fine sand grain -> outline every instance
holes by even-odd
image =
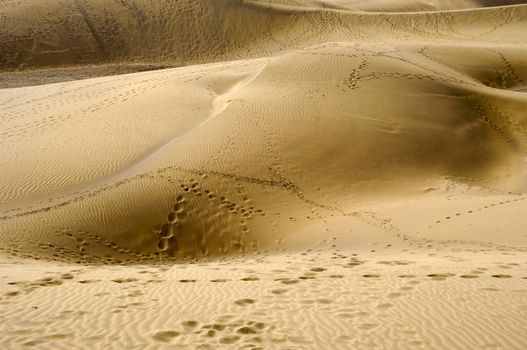
[[[492,349],[527,349],[527,6],[520,1],[260,0],[0,0],[0,349]]]

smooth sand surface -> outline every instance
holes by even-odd
[[[198,0],[60,0],[0,0],[0,349],[496,349],[527,349],[527,7],[518,1]]]

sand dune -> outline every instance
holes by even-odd
[[[439,11],[443,11],[463,9],[471,9],[485,7],[491,7],[524,4],[524,0],[445,0],[441,1],[419,0],[401,0],[397,1],[385,0],[334,0],[332,1],[318,1],[317,4],[324,7],[329,5],[339,9],[368,11],[393,12],[400,12]]]
[[[527,188],[527,6],[513,1],[227,1],[196,1],[0,0],[0,168],[0,334],[1,348],[82,348],[413,349],[524,349],[527,345],[527,276],[525,272]]]
[[[471,43],[482,41],[491,44],[520,44],[524,31],[524,23],[527,12],[525,6],[505,8],[480,8],[475,10],[454,12],[446,11],[415,13],[384,13],[368,14],[325,8],[326,2],[210,0],[190,1],[123,1],[71,0],[65,1],[3,0],[0,15],[4,29],[0,37],[0,68],[6,70],[120,62],[161,63],[176,66],[273,55],[327,42],[338,41],[361,43],[405,43],[409,40],[423,43],[442,42]],[[448,1],[440,1],[435,8],[442,9]],[[378,3],[399,3],[403,2],[383,1]],[[374,7],[375,2],[367,2]]]

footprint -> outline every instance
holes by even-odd
[[[246,335],[251,334],[257,334],[258,332],[255,328],[248,326],[244,326],[239,328],[235,331],[238,333]]]
[[[237,305],[241,306],[245,306],[253,304],[256,302],[254,299],[244,298],[246,299],[240,299],[235,301],[234,303]]]
[[[220,339],[220,343],[225,344],[232,344],[238,341],[240,338],[239,336],[231,335],[227,335],[229,336],[225,336]]]
[[[164,342],[169,342],[174,338],[179,336],[180,334],[179,332],[175,331],[159,331],[152,335],[152,338],[157,341]]]
[[[271,293],[278,295],[281,295],[289,291],[286,289],[273,289],[275,290],[271,290]]]
[[[205,336],[210,337],[210,338],[215,337],[217,332],[215,330],[209,329],[211,330],[206,331]]]
[[[257,281],[260,279],[256,277],[244,277],[246,278],[242,278],[241,281]]]
[[[193,328],[197,327],[199,323],[197,321],[191,320],[187,320],[189,321],[184,321],[181,323],[184,327],[189,328]]]
[[[453,274],[448,273],[444,274],[428,274],[427,276],[432,278],[430,279],[437,281],[441,281],[446,280],[447,276],[448,277],[456,276]]]
[[[279,279],[275,279],[275,281],[278,281],[283,284],[287,284],[287,285],[299,283],[299,281],[298,279],[284,278],[277,278]]]
[[[39,345],[45,343],[45,341],[43,340],[36,339],[34,340],[30,340],[26,342],[25,341],[22,345],[30,347],[37,345]]]
[[[401,293],[393,292],[386,295],[388,296],[386,297],[391,298],[398,298],[402,296],[402,294]]]
[[[323,272],[327,270],[326,268],[318,267],[314,267],[316,268],[311,268],[310,271],[317,272]]]
[[[64,273],[66,274],[62,274],[60,277],[61,279],[66,280],[70,280],[74,278],[74,276],[73,275],[69,273]]]
[[[118,279],[111,280],[114,282],[117,283],[129,283],[139,281],[137,278],[120,278]]]
[[[327,299],[317,299],[314,301],[320,304],[329,304],[333,303],[333,300]]]
[[[67,339],[70,335],[62,333],[57,333],[55,334],[54,334],[43,336],[44,339],[55,340],[60,340]]]
[[[491,277],[496,278],[512,278],[512,276],[511,275],[503,274],[494,274],[496,275],[492,275]]]

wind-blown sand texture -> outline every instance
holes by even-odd
[[[468,349],[527,349],[527,6],[518,1],[272,0],[0,0],[0,343],[1,349]]]

